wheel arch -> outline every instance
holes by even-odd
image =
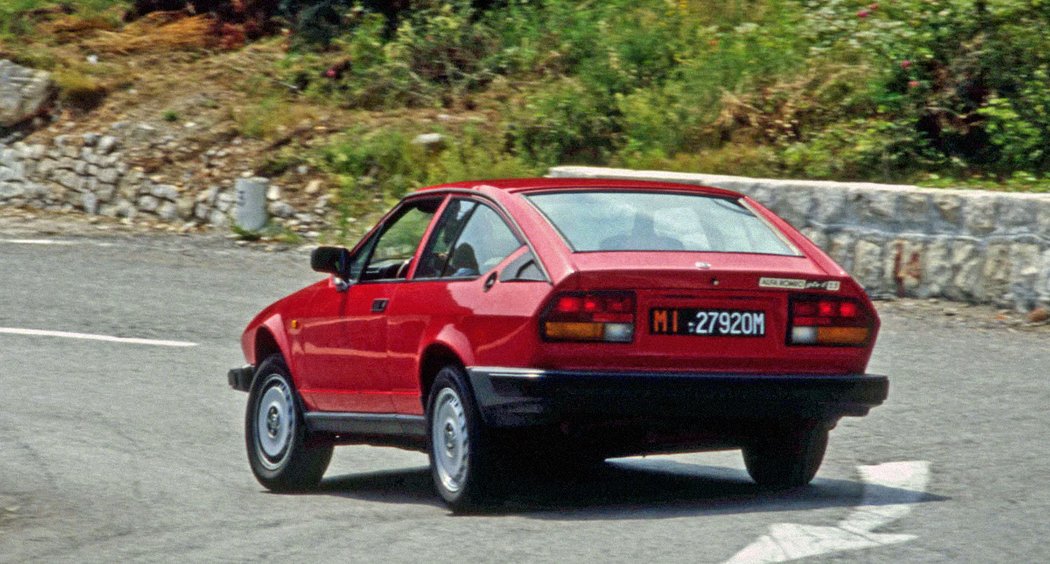
[[[281,354],[294,380],[295,376],[290,339],[284,330],[282,316],[274,315],[257,324],[252,331],[246,332],[244,346],[250,364],[257,366],[273,354]]]
[[[255,357],[257,363],[261,362],[273,354],[278,353],[284,357],[286,364],[288,363],[288,356],[282,349],[272,331],[268,327],[264,326],[259,328],[256,332],[253,349]]]
[[[439,371],[445,366],[453,364],[465,370],[466,364],[459,354],[450,345],[440,342],[436,342],[427,346],[420,358],[419,382],[420,388],[420,400],[425,413],[431,388]]]

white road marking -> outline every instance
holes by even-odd
[[[74,245],[78,243],[71,241],[45,239],[2,239],[0,242],[10,244],[48,245]]]
[[[111,342],[129,344],[175,347],[190,347],[197,346],[197,343],[171,340],[160,340],[137,338],[128,338],[94,334],[58,331],[14,328],[0,327],[0,334],[8,334],[53,337]]]
[[[828,553],[869,548],[907,542],[918,537],[907,534],[878,534],[873,531],[907,515],[914,504],[922,500],[929,477],[929,463],[925,461],[909,461],[857,467],[866,485],[861,505],[835,526],[814,526],[786,523],[771,525],[769,533],[734,555],[726,564],[761,563],[781,562]]]

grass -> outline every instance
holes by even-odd
[[[127,0],[78,0],[74,2],[60,2],[52,0],[4,0],[0,5],[0,41],[14,41],[33,35],[40,23],[57,21],[68,31],[91,29],[111,29],[119,25],[120,15],[131,3]]]
[[[255,171],[279,178],[302,165],[327,176],[342,234],[354,234],[389,203],[415,187],[454,180],[537,175],[558,164],[590,164],[732,175],[912,183],[929,186],[1036,192],[1050,192],[1050,37],[1041,32],[1050,24],[1050,12],[1019,0],[988,0],[988,15],[979,18],[971,0],[902,0],[876,5],[862,0],[606,0],[601,2],[508,0],[483,11],[464,0],[413,3],[394,25],[346,0],[324,0],[338,7],[339,21],[258,42],[217,66],[208,80],[227,80],[232,93],[225,112],[237,133],[270,149],[257,160]],[[72,14],[29,12],[61,4],[46,0],[0,0],[0,55],[55,72],[65,102],[86,111],[130,81],[130,70],[118,68],[122,59],[165,60],[180,56],[207,61],[223,48],[207,18],[157,14],[126,25],[116,18],[129,2],[102,0],[70,3]],[[419,133],[444,134],[444,147],[427,151],[412,142]],[[161,119],[178,122],[180,115],[162,105],[151,110]],[[84,52],[101,53],[105,64],[85,65]],[[300,0],[302,8],[322,0]]]
[[[305,103],[290,101],[282,94],[274,94],[270,93],[242,107],[234,108],[231,116],[239,132],[246,137],[257,139],[272,139],[280,135],[290,133],[295,128],[317,118],[319,112],[317,108]]]

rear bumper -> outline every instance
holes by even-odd
[[[835,420],[843,416],[862,416],[887,398],[888,378],[876,375],[781,375],[633,372],[559,371],[513,368],[471,367],[468,372],[483,417],[490,426],[508,427],[555,423],[573,418],[681,418],[711,420],[771,420],[794,419]]]

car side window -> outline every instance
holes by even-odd
[[[442,272],[442,277],[474,277],[490,270],[522,245],[513,232],[493,209],[485,205],[478,205],[471,215],[451,250],[448,260]]]
[[[356,281],[360,278],[364,268],[365,262],[370,255],[373,248],[379,236],[373,236],[361,246],[358,252],[352,257],[348,268],[350,281]]]
[[[466,278],[475,277],[493,268],[522,245],[519,240],[497,212],[488,206],[464,199],[456,199],[450,203],[437,228],[428,250],[424,255],[423,263],[415,278]]]
[[[448,261],[451,248],[463,230],[470,215],[478,205],[474,202],[462,199],[453,199],[446,208],[436,228],[428,249],[424,254],[421,266],[417,269],[416,278],[439,278]]]
[[[384,227],[382,232],[372,246],[369,258],[364,270],[361,280],[384,280],[405,278],[410,268],[411,261],[427,228],[441,203],[440,199],[412,202],[404,206]]]

